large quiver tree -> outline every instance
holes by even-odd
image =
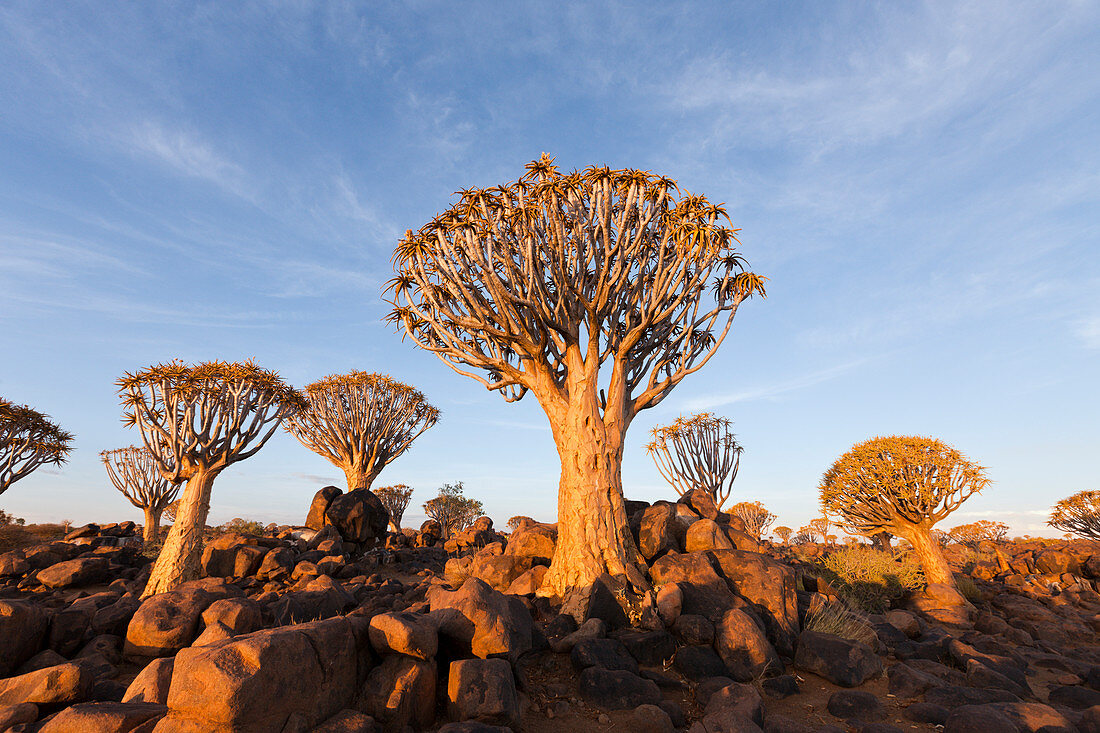
[[[424,395],[412,387],[380,374],[353,371],[348,374],[328,376],[304,387],[308,407],[287,419],[285,426],[300,442],[344,471],[349,491],[368,489],[384,467],[405,452],[418,436],[437,422],[440,411],[428,403]]]
[[[739,469],[739,462],[743,449],[730,429],[732,421],[704,412],[686,418],[680,417],[667,426],[655,427],[651,433],[653,440],[645,446],[660,473],[681,496],[692,489],[701,488],[711,495],[720,511],[729,496]]]
[[[0,397],[0,494],[4,493],[13,483],[45,464],[62,465],[71,451],[72,434],[63,430],[45,415],[25,405],[18,405]]]
[[[932,531],[933,526],[959,507],[967,498],[985,488],[990,482],[981,466],[971,461],[956,449],[936,439],[910,436],[876,437],[855,445],[824,474],[820,487],[822,504],[826,514],[838,516],[840,525],[850,533],[870,537],[884,531],[907,540],[913,547],[928,581],[955,587],[952,572]]]
[[[110,481],[135,508],[143,509],[144,517],[143,541],[148,548],[158,541],[160,518],[166,507],[178,498],[180,483],[167,480],[162,476],[155,457],[144,447],[131,446],[101,452],[100,457],[103,462]]]
[[[764,294],[764,279],[746,270],[725,210],[700,196],[680,192],[674,181],[645,172],[592,167],[563,176],[545,154],[518,181],[494,188],[465,190],[456,204],[416,232],[408,231],[396,250],[391,319],[420,346],[436,354],[455,371],[476,380],[511,403],[532,392],[547,415],[560,458],[557,549],[540,593],[562,595],[570,588],[586,585],[604,572],[627,577],[644,587],[622,497],[621,470],[625,432],[639,411],[659,404],[681,380],[706,364],[726,336],[739,305],[754,293]]]
[[[254,455],[277,429],[282,420],[305,407],[304,397],[275,374],[251,363],[210,362],[189,366],[177,361],[129,373],[117,382],[124,406],[124,424],[137,427],[164,480],[186,483],[174,522],[146,586],[143,597],[172,590],[180,584],[198,576],[202,547],[202,534],[209,511],[212,484],[217,475],[228,466]]]
[[[1054,506],[1048,525],[1064,532],[1071,532],[1083,537],[1094,539],[1100,539],[1100,491],[1082,491],[1060,501]]]

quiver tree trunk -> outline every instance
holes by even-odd
[[[145,522],[143,532],[143,541],[146,548],[150,547],[156,544],[159,538],[159,529],[161,510],[146,505],[143,509]]]
[[[931,536],[930,527],[916,525],[900,534],[913,546],[914,553],[921,564],[927,582],[946,585],[955,589],[955,583],[952,571],[942,551],[940,544]]]
[[[347,488],[349,492],[361,489],[370,489],[376,477],[382,469],[367,471],[362,470],[356,467],[343,467],[347,483]]]
[[[199,471],[188,480],[172,527],[150,575],[142,598],[174,589],[182,583],[199,578],[203,545],[203,533],[209,511],[212,486],[217,473]]]
[[[626,577],[636,584],[644,581],[638,566],[638,554],[629,527],[622,490],[621,469],[625,425],[622,421],[606,424],[593,400],[576,400],[559,420],[550,419],[561,463],[558,503],[557,545],[550,568],[545,577],[540,594],[563,597],[569,589],[585,587],[604,573]]]

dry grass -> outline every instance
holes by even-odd
[[[881,551],[867,548],[851,548],[837,551],[828,556],[821,566],[828,580],[835,583],[837,590],[865,612],[878,613],[886,610],[909,591],[919,588],[925,582],[920,564],[906,554]]]
[[[851,640],[867,644],[871,644],[877,636],[863,615],[840,600],[831,600],[819,604],[807,613],[804,628],[807,630],[839,636]]]

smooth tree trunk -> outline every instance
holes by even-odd
[[[549,414],[561,463],[558,503],[557,544],[550,568],[539,591],[540,595],[564,597],[570,589],[585,587],[605,573],[643,582],[638,566],[638,555],[628,523],[622,489],[621,470],[625,421],[607,424],[601,415],[595,397],[581,394],[559,415]]]
[[[201,558],[203,547],[203,533],[209,511],[211,491],[217,472],[198,472],[187,481],[172,527],[154,566],[142,597],[144,599],[156,594],[170,591],[187,581],[197,579],[200,574]]]
[[[143,532],[143,542],[146,547],[150,547],[156,544],[159,539],[159,528],[161,511],[150,507],[143,508],[145,522]]]
[[[952,571],[943,553],[939,543],[931,536],[930,527],[914,526],[901,534],[913,547],[914,553],[921,564],[927,582],[946,585],[952,588],[956,587]]]
[[[360,489],[369,489],[380,471],[367,471],[354,467],[342,467],[346,477],[348,492]]]

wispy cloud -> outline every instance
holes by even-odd
[[[256,193],[243,168],[216,150],[212,144],[205,140],[197,133],[180,126],[172,127],[148,119],[129,130],[129,142],[135,151],[150,157],[186,176],[205,180],[213,183],[227,192],[250,201],[256,199]]]
[[[706,410],[725,405],[760,400],[773,400],[785,394],[810,387],[839,377],[867,363],[868,359],[859,359],[788,380],[743,391],[709,395],[690,399],[684,405],[684,409],[693,411]]]
[[[1080,319],[1076,321],[1074,331],[1086,348],[1093,349],[1100,349],[1100,316],[1092,316],[1094,317]]]

